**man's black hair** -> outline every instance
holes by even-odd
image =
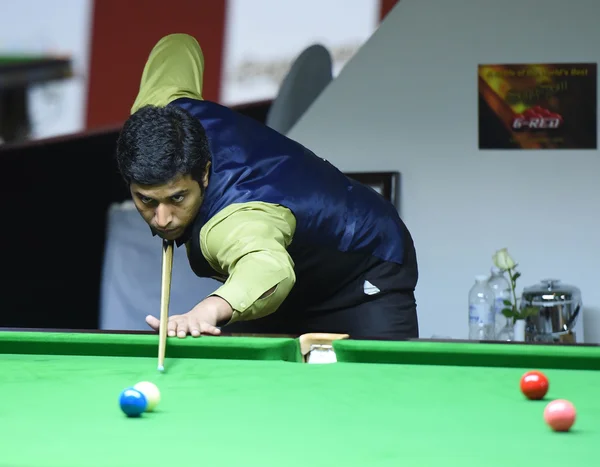
[[[202,187],[201,180],[211,156],[206,133],[200,122],[186,111],[176,106],[157,107],[153,106],[144,106],[131,115],[124,125],[117,142],[116,157],[119,170],[122,176],[128,184],[153,185],[162,184],[177,176],[190,174]]]

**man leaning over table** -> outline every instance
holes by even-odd
[[[139,92],[117,142],[117,163],[139,213],[148,224],[152,234],[186,247],[190,266],[197,276],[217,278],[223,285],[187,312],[169,317],[168,336],[219,335],[223,326],[228,332],[292,334],[311,332],[347,333],[354,337],[402,339],[418,337],[418,323],[414,291],[418,280],[417,258],[411,235],[392,204],[371,189],[353,181],[305,147],[254,120],[202,97],[204,58],[198,42],[187,34],[172,34],[161,38],[151,51],[142,74]],[[156,331],[160,320],[150,315],[145,320]]]

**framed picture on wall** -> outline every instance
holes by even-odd
[[[400,210],[400,172],[350,172],[344,174],[349,177],[365,185],[369,186],[393,204],[399,212]]]
[[[516,150],[597,149],[597,115],[598,111],[597,96],[597,63],[564,62],[560,63],[495,63],[478,65],[478,106],[479,150]]]

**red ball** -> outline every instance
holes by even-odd
[[[521,390],[526,397],[531,400],[542,400],[547,393],[549,388],[549,383],[547,378],[541,371],[528,371],[521,377],[520,384]]]

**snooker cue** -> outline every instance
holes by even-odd
[[[166,350],[167,332],[169,309],[170,293],[172,272],[173,254],[173,241],[163,240],[162,247],[162,268],[160,318],[159,331],[159,340],[158,371],[164,371],[164,363]]]

